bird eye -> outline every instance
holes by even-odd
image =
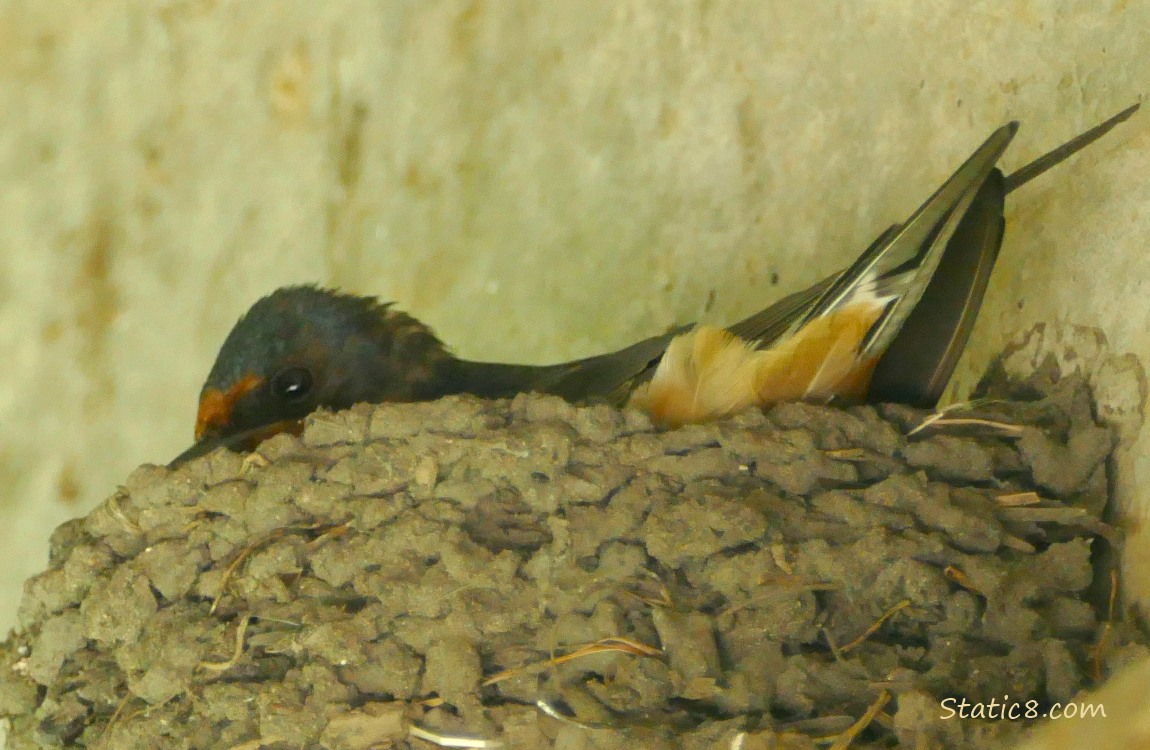
[[[279,397],[286,401],[298,401],[310,393],[313,383],[313,378],[311,372],[305,368],[293,367],[279,372],[273,379],[271,384],[273,392]]]

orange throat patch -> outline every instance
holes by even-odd
[[[245,395],[261,385],[265,379],[253,374],[247,374],[226,391],[215,389],[206,390],[201,397],[198,409],[194,435],[197,442],[216,435],[231,424],[232,416],[236,402]]]

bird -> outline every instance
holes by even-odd
[[[1136,112],[1137,103],[1006,177],[996,165],[1020,126],[1015,120],[997,129],[905,222],[888,227],[850,266],[728,327],[681,325],[613,352],[553,365],[527,365],[465,360],[454,356],[428,325],[380,300],[313,285],[284,286],[254,303],[229,332],[201,390],[192,446],[169,464],[175,466],[220,447],[243,452],[281,431],[300,432],[305,416],[321,408],[336,411],[361,403],[424,401],[462,392],[484,398],[507,398],[526,391],[552,394],[573,402],[603,402],[645,410],[657,424],[668,428],[722,417],[747,408],[785,401],[900,402],[929,409],[937,403],[969,336],[1003,239],[1005,196],[1091,143]]]

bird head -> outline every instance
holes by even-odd
[[[201,392],[195,428],[195,442],[219,441],[241,433],[256,432],[266,438],[270,426],[297,421],[318,408],[343,409],[359,402],[407,401],[432,398],[445,392],[453,359],[432,331],[419,321],[376,300],[312,286],[284,287],[257,301],[229,332]]]

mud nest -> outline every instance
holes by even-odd
[[[302,437],[278,436],[247,458],[221,451],[174,470],[145,465],[95,512],[56,531],[49,570],[27,583],[18,630],[0,649],[0,713],[12,720],[10,747],[315,748],[431,747],[435,740],[529,748],[801,748],[837,736],[842,747],[974,747],[1022,731],[1025,722],[940,719],[942,700],[1066,702],[1111,666],[1147,652],[1131,629],[1108,621],[1109,572],[1090,557],[1112,533],[1102,522],[1111,434],[1094,423],[1086,388],[1068,379],[1048,391],[939,420],[908,436],[931,415],[901,407],[834,409],[791,404],[709,425],[659,433],[641,415],[532,395],[505,402],[456,397],[423,404],[368,406],[313,417]]]

